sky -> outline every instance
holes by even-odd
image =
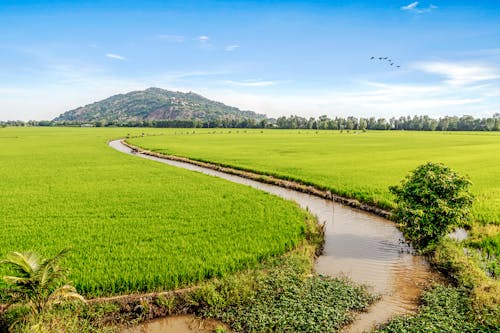
[[[266,114],[271,117],[294,114],[306,117],[330,116],[386,117],[409,115],[489,117],[500,111],[500,0],[457,1],[385,1],[159,1],[78,1],[0,0],[0,120],[34,120],[51,119],[68,110],[100,100],[115,94],[155,87],[186,92],[192,91],[229,105]]]

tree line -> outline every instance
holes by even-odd
[[[326,116],[321,116],[317,119],[313,118],[308,119],[300,116],[279,117],[276,121],[277,128],[296,129],[355,130],[403,130],[426,131],[500,131],[500,113],[495,113],[491,118],[477,118],[467,115],[461,117],[453,116],[446,116],[441,118],[435,119],[428,116],[403,116],[398,118],[394,117],[389,119],[370,117],[371,118],[341,117],[336,117],[332,120]]]
[[[402,130],[425,131],[500,131],[500,113],[495,113],[492,117],[484,118],[475,118],[469,115],[459,116],[447,116],[436,119],[426,116],[407,116],[387,118],[340,117],[330,118],[324,114],[317,119],[313,117],[307,118],[294,115],[288,117],[284,116],[274,119],[267,119],[257,120],[250,118],[225,118],[207,121],[197,120],[149,120],[111,121],[101,120],[93,122],[61,121],[56,122],[47,120],[37,121],[33,120],[27,121],[0,121],[0,126],[72,126],[105,127],[145,127],[168,128],[263,128],[296,129],[345,130]]]

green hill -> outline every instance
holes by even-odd
[[[257,120],[266,119],[265,115],[256,113],[251,111],[243,111],[235,107],[228,106],[222,103],[210,100],[202,96],[192,92],[185,93],[166,90],[158,88],[149,88],[142,91],[135,91],[124,94],[115,95],[106,99],[81,107],[66,112],[55,118],[54,121],[68,121],[85,122],[108,121],[116,121],[125,122],[129,121],[160,120],[191,120],[210,121],[226,119],[236,119],[249,118]]]

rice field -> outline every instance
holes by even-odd
[[[107,142],[112,139],[140,134],[144,129],[96,128],[0,128],[0,177],[2,184],[0,195],[0,257],[11,251],[34,251],[48,257],[65,247],[72,249],[64,263],[71,271],[70,277],[77,289],[87,296],[96,296],[171,289],[187,286],[212,276],[223,276],[240,269],[252,266],[264,258],[286,252],[303,240],[307,215],[294,204],[254,189],[215,178],[126,155],[108,147]]]
[[[500,225],[500,132],[421,132],[387,131],[351,132],[302,130],[271,130],[203,129],[189,130],[173,129],[169,130],[147,129],[146,136],[129,139],[131,143],[157,152],[187,157],[198,160],[207,161],[297,180],[331,190],[335,193],[387,208],[393,207],[393,199],[388,190],[388,186],[398,184],[406,174],[417,166],[429,161],[441,162],[462,174],[469,176],[473,183],[472,190],[476,198],[473,208],[473,219],[482,224],[492,223]]]

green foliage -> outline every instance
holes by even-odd
[[[362,287],[355,286],[345,280],[309,274],[310,269],[303,254],[296,253],[285,257],[262,271],[243,277],[234,277],[223,281],[211,283],[200,291],[197,296],[197,303],[202,305],[201,315],[214,317],[230,325],[235,332],[334,332],[353,320],[353,312],[365,309],[375,299]]]
[[[217,328],[216,326],[215,333],[227,333],[226,329],[224,327],[220,326],[218,326]]]
[[[59,266],[59,262],[68,250],[64,249],[52,258],[45,259],[34,253],[30,252],[23,253],[15,252],[9,253],[4,260],[0,261],[0,265],[7,265],[14,274],[3,276],[3,279],[8,286],[5,291],[10,297],[10,304],[21,309],[15,310],[7,315],[8,317],[14,314],[11,326],[15,324],[20,320],[28,319],[28,315],[35,316],[40,314],[49,310],[55,305],[70,301],[76,301],[85,302],[82,296],[78,294],[73,286],[66,283],[66,270]]]
[[[10,331],[13,333],[51,333],[55,332],[76,333],[116,333],[117,331],[116,327],[99,323],[98,321],[86,315],[87,310],[80,307],[66,306],[61,306],[48,311],[47,311],[39,315],[28,318],[27,322],[17,326]]]
[[[411,241],[417,248],[424,249],[436,242],[449,231],[450,226],[461,226],[468,218],[473,198],[469,191],[470,181],[442,164],[429,162],[418,167],[403,179],[400,186],[391,186],[390,191],[395,195],[398,206],[394,211],[394,217],[398,221],[407,240]]]
[[[307,230],[304,221],[309,218],[298,206],[272,195],[223,180],[126,155],[107,147],[107,141],[113,138],[140,135],[144,129],[96,128],[5,128],[5,137],[0,139],[0,150],[2,189],[0,193],[0,258],[14,250],[23,252],[34,250],[52,257],[60,248],[71,247],[72,251],[64,258],[64,266],[71,270],[68,277],[85,297],[172,289],[193,284],[208,278],[224,276],[256,264],[265,258],[285,253],[305,240]],[[7,273],[6,267],[0,267],[0,276]]]
[[[478,256],[482,266],[486,273],[490,276],[494,278],[500,278],[500,234],[497,234],[489,236],[483,236],[477,240],[469,240],[466,242],[469,247],[473,249],[477,249],[479,251]]]
[[[467,289],[469,292],[473,310],[473,314],[477,321],[492,326],[500,326],[500,280],[490,278],[482,268],[480,263],[477,262],[477,250],[472,250],[465,248],[460,244],[448,238],[445,238],[440,241],[431,257],[434,265],[447,274],[457,285]]]
[[[458,288],[441,286],[437,286],[423,295],[422,300],[423,304],[415,316],[403,316],[395,318],[383,328],[376,331],[374,333],[391,332],[404,332],[408,333],[433,332],[448,332],[452,333],[475,332],[498,332],[498,327],[481,325],[471,314],[473,313],[467,291]]]

